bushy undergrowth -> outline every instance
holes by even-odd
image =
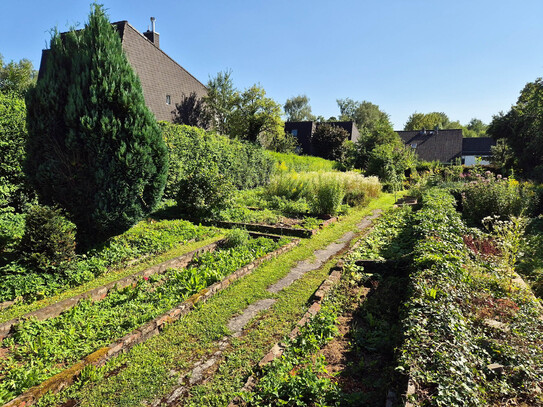
[[[25,215],[16,213],[12,210],[8,211],[0,212],[0,255],[5,251],[13,251],[24,234],[25,220]]]
[[[466,231],[459,214],[455,210],[455,200],[447,191],[432,188],[423,197],[423,208],[415,214],[413,226],[417,240],[414,251],[414,269],[411,275],[410,298],[406,305],[406,314],[403,320],[405,341],[400,350],[400,369],[411,376],[418,389],[412,400],[417,406],[470,406],[495,405],[510,402],[543,405],[542,395],[532,391],[543,383],[542,365],[543,355],[538,339],[543,331],[543,323],[536,317],[541,314],[532,298],[523,291],[513,288],[509,276],[500,274],[488,261],[473,260],[463,243],[462,236]],[[493,363],[503,365],[501,374],[488,367]],[[511,329],[500,329],[500,322]]]
[[[187,269],[171,269],[165,275],[152,277],[142,280],[134,287],[129,286],[109,294],[104,300],[94,303],[88,300],[83,301],[73,308],[57,317],[41,321],[29,320],[17,325],[13,336],[3,341],[1,350],[9,350],[8,355],[0,360],[0,403],[5,403],[26,389],[39,383],[95,350],[112,342],[146,322],[177,305],[191,295],[230,274],[239,268],[285,244],[287,239],[275,240],[260,238],[249,240],[244,244],[214,252],[207,252],[194,259]]]
[[[29,301],[53,294],[61,290],[81,284],[105,273],[111,268],[122,265],[125,261],[147,255],[160,253],[168,250],[191,239],[198,239],[216,234],[215,230],[206,227],[198,226],[186,221],[176,220],[159,221],[143,221],[122,235],[112,238],[101,246],[75,258],[64,268],[62,273],[52,273],[45,270],[30,267],[22,261],[14,261],[0,267],[0,301],[10,300],[19,297]]]
[[[62,273],[69,267],[69,263],[75,258],[75,243],[76,228],[74,224],[64,217],[61,209],[36,205],[31,208],[26,215],[25,230],[19,245],[19,249],[23,262],[32,269],[40,272],[51,273]]]
[[[505,179],[488,172],[484,175],[478,175],[477,179],[466,184],[462,190],[462,204],[463,208],[462,212],[467,222],[473,225],[481,225],[482,219],[489,216],[496,216],[506,219],[512,216],[518,216],[529,212],[536,206],[536,195],[528,183],[520,183],[514,179]]]
[[[363,239],[361,244],[349,255],[349,260],[353,261],[361,259],[373,259],[377,260],[390,259],[397,259],[405,255],[410,254],[413,248],[412,225],[412,211],[410,206],[389,209],[376,221],[371,231]]]
[[[286,349],[281,358],[276,359],[266,366],[255,390],[250,393],[244,393],[243,396],[248,406],[283,406],[336,405],[339,398],[339,386],[328,378],[322,376],[326,373],[323,356],[315,358],[311,356],[332,339],[338,333],[335,324],[337,317],[337,310],[332,307],[325,307],[305,325],[300,328],[300,334],[295,338],[286,340]]]

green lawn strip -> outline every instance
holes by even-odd
[[[380,198],[371,202],[367,207],[354,209],[338,223],[329,226],[311,239],[302,241],[300,245],[288,253],[263,265],[250,275],[215,296],[177,323],[167,329],[160,335],[132,349],[127,355],[108,363],[103,371],[117,368],[120,363],[123,367],[117,374],[82,385],[79,383],[55,397],[48,397],[56,401],[73,397],[78,399],[82,405],[135,405],[154,399],[159,395],[167,393],[172,388],[177,376],[170,377],[172,369],[182,375],[190,370],[192,364],[204,355],[212,354],[217,349],[217,341],[229,332],[225,326],[232,316],[243,311],[250,304],[260,299],[272,297],[265,289],[288,273],[297,262],[311,257],[314,251],[336,240],[348,231],[356,230],[356,224],[375,209],[391,206],[394,201],[393,195],[383,194]],[[270,329],[263,331],[257,330],[248,335],[261,335],[265,343],[254,341],[260,344],[251,360],[256,360],[267,352],[270,346],[291,329],[296,317],[302,315],[306,301],[328,272],[328,266],[316,272],[310,273],[291,287],[277,295],[279,299],[292,297],[293,303],[283,307],[280,300],[273,308],[280,316],[279,320],[285,321],[283,326],[261,322]],[[234,388],[246,378],[247,374],[234,378],[231,386]],[[299,295],[294,294],[297,287],[301,290]],[[246,351],[239,351],[250,354],[251,349],[247,347]],[[304,287],[300,285],[309,283],[310,287]],[[40,405],[48,405],[45,399]]]
[[[100,277],[76,287],[70,289],[56,295],[31,303],[20,303],[13,306],[0,312],[0,323],[23,316],[25,314],[69,298],[78,295],[139,272],[161,263],[180,256],[224,238],[224,234],[206,238],[206,239],[186,244],[181,244],[177,247],[159,255],[150,257],[135,265],[127,267],[112,270]]]
[[[330,268],[335,264],[336,260],[332,260],[318,270],[310,272],[279,294],[277,303],[270,309],[263,313],[247,327],[247,334],[232,341],[230,349],[223,354],[223,359],[217,371],[206,383],[192,387],[188,398],[184,400],[184,405],[191,406],[226,406],[239,391],[253,371],[258,362],[262,359],[274,344],[280,341],[291,332],[295,325],[301,318],[307,309],[308,302],[313,293],[330,273]]]

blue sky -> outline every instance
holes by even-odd
[[[432,0],[340,0],[332,1],[310,0],[133,0],[103,0],[111,21],[127,20],[141,32],[146,31],[151,16],[155,16],[162,49],[204,83],[218,72],[231,68],[235,85],[241,90],[258,82],[271,97],[282,105],[287,98],[300,94],[308,95],[314,114],[326,117],[339,115],[336,99],[349,97],[355,100],[372,102],[388,113],[396,129],[401,129],[412,112],[444,111],[451,120],[467,123],[474,116],[488,123],[494,114],[508,110],[516,101],[523,86],[543,74],[543,0],[456,0],[452,1]],[[84,24],[89,14],[90,0],[44,0],[3,1],[1,6],[0,33],[0,52],[6,61],[28,58],[38,68],[42,49],[47,47],[53,26],[64,32],[76,23]]]

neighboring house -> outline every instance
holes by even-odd
[[[462,129],[455,129],[451,130],[435,130],[429,131],[425,130],[413,131],[396,131],[406,146],[411,147],[417,155],[419,159],[426,161],[439,161],[443,163],[454,163],[456,159],[460,159],[462,155]]]
[[[319,126],[324,124],[342,128],[348,132],[350,140],[354,142],[357,141],[360,135],[355,123],[353,121],[333,122],[325,122],[303,121],[299,122],[285,122],[285,132],[290,133],[297,138],[302,150],[304,154],[313,155],[313,148],[311,142],[312,137],[314,133]]]
[[[192,75],[159,48],[159,34],[155,30],[155,20],[151,17],[152,29],[143,34],[139,32],[126,21],[112,23],[119,33],[123,48],[132,67],[139,77],[141,82],[146,104],[158,120],[172,121],[174,117],[173,113],[176,103],[180,103],[184,96],[189,96],[193,91],[199,98],[207,95],[207,88]],[[42,77],[48,50],[43,50],[39,77]]]
[[[443,163],[454,163],[460,158],[463,165],[472,165],[476,164],[476,157],[488,157],[492,154],[490,147],[495,144],[494,140],[490,138],[463,138],[461,129],[448,129],[444,130],[438,130],[396,131],[406,146],[411,147],[420,159],[426,161],[439,161]],[[488,164],[488,161],[482,161],[481,164]]]
[[[473,138],[463,138],[462,160],[463,164],[468,165],[476,165],[480,159],[479,163],[484,165],[489,164],[489,158],[492,154],[491,147],[495,145],[495,140],[490,137],[483,137],[477,138],[471,137]]]

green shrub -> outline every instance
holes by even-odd
[[[119,35],[109,21],[102,7],[95,4],[84,29],[61,35],[55,31],[43,70],[43,76],[27,95],[28,119],[28,136],[25,174],[35,188],[43,204],[58,205],[66,210],[77,227],[79,241],[88,246],[124,232],[153,210],[161,199],[167,175],[167,151],[155,118],[145,103],[141,84],[124,53]]]
[[[224,247],[231,248],[243,245],[247,243],[250,238],[249,232],[247,230],[238,228],[234,228],[229,231],[226,235],[224,243]]]
[[[61,209],[44,206],[35,205],[27,212],[24,232],[19,247],[24,262],[28,264],[38,271],[49,273],[62,272],[66,270],[69,264],[75,258],[75,234],[76,230],[75,225],[64,217]]]
[[[311,143],[314,151],[314,155],[327,159],[341,162],[345,159],[348,149],[346,143],[349,138],[349,134],[345,129],[333,125],[333,124],[322,124],[317,127],[311,138]]]
[[[232,198],[234,191],[234,187],[226,175],[220,172],[217,166],[212,164],[207,167],[203,167],[198,169],[186,178],[180,181],[177,203],[180,212],[191,217],[202,218],[210,217],[227,207]]]
[[[57,273],[49,274],[37,271],[28,264],[15,261],[0,267],[0,301],[12,300],[17,297],[22,297],[26,300],[31,300],[52,294],[68,287],[75,286],[91,280],[105,273],[112,268],[119,267],[126,261],[164,252],[193,239],[197,240],[214,235],[218,233],[215,229],[195,225],[187,221],[179,220],[165,220],[157,222],[151,219],[139,223],[124,234],[112,238],[100,246],[78,257],[76,261],[71,262],[68,268],[61,275]]]
[[[21,214],[17,214],[11,211],[0,212],[0,254],[5,250],[9,250],[14,249],[22,237],[24,232],[25,219],[25,215]]]
[[[518,216],[529,211],[533,206],[535,202],[535,195],[532,189],[526,184],[522,184],[514,179],[502,179],[500,175],[496,176],[489,172],[482,176],[478,176],[478,180],[466,184],[462,192],[463,215],[469,224],[480,226],[483,218],[490,216],[497,216],[503,218],[508,218],[512,216]]]

